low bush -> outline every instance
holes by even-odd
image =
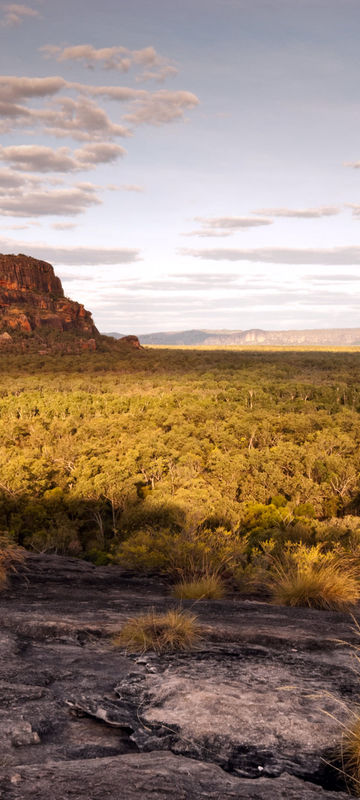
[[[267,582],[274,603],[289,606],[305,606],[322,609],[346,610],[357,603],[360,598],[359,570],[345,558],[335,553],[323,553],[320,545],[308,548],[303,545],[299,545],[294,548],[290,547],[282,558],[274,559],[268,575]]]
[[[171,652],[191,650],[200,638],[200,630],[196,616],[180,610],[171,610],[165,613],[157,613],[153,610],[128,620],[114,640],[114,644],[124,648],[131,653],[141,653],[149,651],[153,651],[159,654]]]
[[[181,599],[197,600],[206,599],[221,599],[225,593],[225,587],[223,581],[216,575],[208,575],[192,581],[183,581],[174,585],[173,590],[173,594],[176,598]]]
[[[133,535],[120,546],[116,556],[117,562],[126,567],[147,573],[156,572],[164,574],[174,581],[192,581],[209,575],[230,575],[242,564],[246,562],[246,538],[242,538],[234,533],[220,527],[213,530],[184,530],[180,532],[175,532],[168,530],[157,531],[153,530],[140,531]]]

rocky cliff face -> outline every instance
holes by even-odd
[[[85,338],[84,345],[89,343],[85,340],[93,339],[98,333],[89,311],[85,310],[84,306],[65,297],[60,279],[55,275],[53,268],[49,263],[24,255],[0,255],[0,331],[7,332],[18,331],[28,335],[34,332],[59,331],[72,333],[77,336]]]

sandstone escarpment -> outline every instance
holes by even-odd
[[[85,309],[83,305],[65,297],[60,279],[55,275],[53,267],[49,263],[24,255],[0,255],[0,331],[10,333],[16,331],[25,334],[50,331],[69,332],[77,336],[84,336],[87,340],[99,335],[95,326],[90,312]]]

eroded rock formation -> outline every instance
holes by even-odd
[[[94,349],[95,338],[98,334],[90,313],[79,303],[66,298],[59,278],[55,275],[53,267],[48,263],[22,254],[17,255],[0,255],[0,331],[10,333],[16,331],[25,334],[50,331],[70,332],[79,337],[85,337],[85,349]],[[89,339],[94,341],[89,347]]]

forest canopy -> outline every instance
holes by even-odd
[[[265,551],[269,540],[278,547],[290,542],[348,544],[360,538],[360,393],[358,352],[147,349],[127,352],[105,350],[76,356],[0,355],[1,388],[0,393],[0,528],[16,543],[38,552],[55,552],[89,558],[98,564],[114,560],[142,569],[166,571],[176,560],[173,551],[196,537],[199,562],[210,548],[221,564],[230,548],[239,553]]]

